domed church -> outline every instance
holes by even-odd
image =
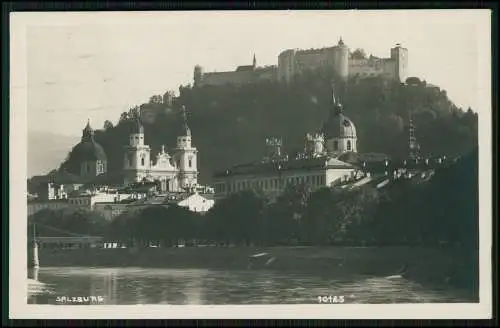
[[[80,166],[80,178],[85,181],[93,178],[107,172],[107,158],[104,149],[94,139],[94,131],[90,125],[89,120],[82,133],[82,137],[80,142],[73,150],[71,154],[73,158]]]
[[[332,102],[330,110],[330,115],[327,121],[323,125],[322,131],[324,135],[326,143],[327,155],[333,157],[337,157],[347,152],[357,153],[357,138],[355,125],[348,117],[343,114],[343,106],[338,100],[337,101],[332,87]]]

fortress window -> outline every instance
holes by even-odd
[[[347,150],[350,151],[351,149],[351,142],[349,139],[347,142]]]

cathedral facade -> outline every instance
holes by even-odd
[[[153,162],[151,158],[151,148],[145,143],[144,134],[144,128],[139,120],[136,123],[132,132],[129,137],[129,144],[125,146],[124,169],[124,180],[125,185],[143,181],[159,181],[161,192],[181,192],[194,189],[198,185],[197,150],[192,144],[192,140],[191,131],[188,126],[184,107],[183,106],[184,124],[182,135],[177,137],[177,144],[172,154],[166,153],[164,145]]]

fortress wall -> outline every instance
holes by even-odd
[[[200,84],[203,85],[215,85],[236,84],[241,84],[250,83],[255,81],[255,75],[254,71],[234,71],[232,72],[213,72],[205,73],[202,80]]]

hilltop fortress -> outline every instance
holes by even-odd
[[[336,46],[314,49],[301,50],[297,49],[289,49],[280,53],[278,57],[278,65],[259,67],[254,54],[252,65],[238,66],[235,71],[219,72],[204,72],[204,68],[197,64],[194,69],[194,83],[195,87],[209,85],[215,86],[229,84],[236,85],[256,83],[264,81],[275,81],[288,84],[297,76],[305,72],[323,68],[327,70],[332,70],[339,78],[357,77],[362,78],[378,76],[402,82],[408,77],[408,50],[399,44],[390,49],[390,57],[386,58],[357,56],[350,52],[349,47],[340,39]]]

